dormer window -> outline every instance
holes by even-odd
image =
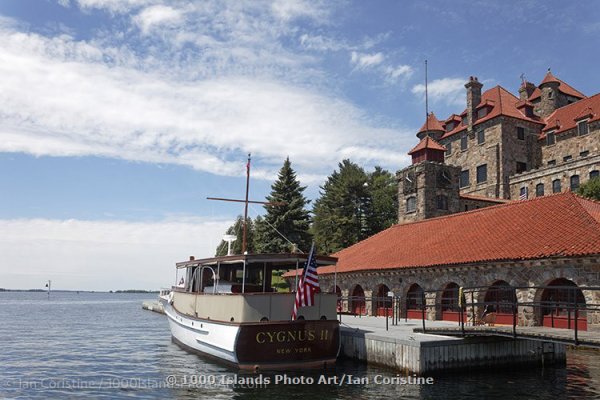
[[[486,116],[488,113],[487,107],[483,107],[477,111],[477,119],[480,119]]]
[[[446,131],[449,132],[453,130],[454,128],[454,123],[452,122],[448,122],[446,125]]]
[[[546,143],[547,145],[551,145],[555,144],[555,136],[554,131],[553,131],[546,133]]]
[[[463,126],[466,126],[468,122],[467,121],[467,116],[465,116],[467,115],[463,116],[461,122]]]
[[[578,135],[581,136],[588,134],[589,131],[588,120],[584,120],[577,123],[577,127]]]

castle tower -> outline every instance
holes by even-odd
[[[399,223],[412,222],[434,217],[460,212],[459,193],[459,180],[461,168],[444,164],[444,156],[445,148],[428,135],[424,135],[418,145],[409,152],[412,157],[412,165],[398,172],[397,177],[398,181],[399,217]]]
[[[545,118],[561,106],[560,101],[560,92],[559,90],[560,82],[549,70],[539,86],[541,93],[540,98],[541,96],[538,112],[541,117]]]
[[[428,114],[426,121],[418,132],[417,136],[420,140],[427,136],[431,137],[437,141],[442,137],[445,132],[442,122],[437,119],[433,112]]]

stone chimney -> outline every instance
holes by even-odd
[[[483,85],[478,81],[477,77],[471,76],[465,86],[467,90],[467,113],[468,131],[472,131],[473,125],[475,122],[477,117],[476,110],[477,105],[481,102],[481,89]]]
[[[525,81],[521,87],[519,88],[520,100],[527,101],[527,100],[532,94],[536,87],[533,83]]]

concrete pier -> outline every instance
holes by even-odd
[[[566,346],[562,344],[527,340],[515,340],[511,338],[483,337],[455,337],[416,333],[412,330],[421,327],[421,320],[400,321],[398,325],[389,325],[389,330],[385,330],[385,318],[377,317],[359,317],[344,316],[342,320],[342,356],[421,375],[444,371],[509,367],[524,365],[560,365],[566,363]],[[441,321],[426,321],[429,327],[456,326],[456,323]]]
[[[143,309],[155,312],[162,314],[165,314],[163,306],[160,302],[156,301],[145,301],[141,304]]]

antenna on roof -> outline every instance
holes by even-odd
[[[428,111],[428,70],[427,65],[428,67],[428,62],[426,58],[425,63],[425,96],[426,116],[426,128],[427,132],[429,130],[428,123],[429,112]]]

